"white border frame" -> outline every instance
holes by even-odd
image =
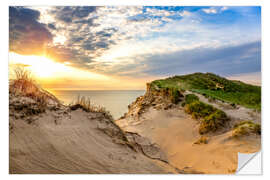
[[[17,5],[29,5],[33,6],[52,5],[109,5],[159,5],[166,6],[170,5],[189,6],[262,6],[262,82],[262,133],[263,131],[262,141],[268,137],[270,132],[267,128],[270,128],[270,123],[269,114],[266,109],[270,107],[270,90],[268,77],[270,77],[270,70],[268,70],[270,61],[269,53],[270,43],[269,44],[270,36],[269,22],[270,14],[269,0],[127,0],[98,0],[94,1],[76,0],[61,0],[57,1],[53,0],[40,1],[30,0],[12,0],[8,1],[2,0],[0,8],[1,17],[0,15],[2,25],[0,29],[1,43],[0,42],[1,66],[0,76],[1,82],[1,91],[0,95],[1,103],[0,109],[1,121],[1,146],[0,150],[1,160],[0,166],[1,174],[3,179],[8,178],[33,179],[40,178],[38,179],[59,178],[61,175],[46,175],[42,176],[36,175],[8,175],[8,129],[8,6]],[[147,175],[126,176],[126,175],[80,175],[66,175],[62,178],[68,179],[75,178],[83,178],[87,179],[92,178],[110,178],[123,179],[130,178],[128,179],[149,178],[161,179],[168,178],[183,178],[191,179],[196,178],[207,179],[207,180],[219,178],[224,179],[229,177],[226,175],[218,175],[218,177],[211,175],[173,175],[169,176],[161,175],[151,175],[151,177]],[[263,154],[264,159],[262,167],[269,168],[270,155],[269,142],[269,141],[262,142],[262,150],[269,153]],[[230,178],[244,178],[245,180],[251,178],[265,178],[270,175],[270,171],[265,169],[262,176],[230,176]]]

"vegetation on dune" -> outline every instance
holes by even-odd
[[[170,98],[173,103],[176,104],[179,102],[179,98],[181,97],[181,94],[177,88],[173,88],[169,89]]]
[[[113,118],[109,111],[107,111],[104,107],[100,106],[95,106],[97,105],[92,104],[90,99],[88,96],[87,98],[83,96],[78,96],[75,102],[70,105],[70,109],[72,110],[76,110],[76,109],[80,108],[87,112],[96,112],[101,113],[107,118],[111,120],[113,120]]]
[[[255,109],[260,111],[261,107],[261,87],[247,84],[242,82],[238,81],[227,80],[227,79],[211,73],[195,73],[193,74],[171,77],[164,79],[160,80],[156,80],[151,83],[151,88],[157,89],[172,88],[179,91],[188,90],[201,94],[212,99],[216,99],[234,104],[242,105],[246,107]]]
[[[244,135],[248,135],[252,133],[260,135],[261,133],[261,125],[253,122],[251,121],[243,121],[235,125],[233,130],[232,135],[234,137],[239,137]]]
[[[37,85],[30,72],[30,71],[20,67],[18,67],[14,69],[15,78],[10,80],[9,87],[9,92],[13,95],[17,96],[21,96],[28,97],[34,100],[39,105],[40,109],[44,109],[48,103],[49,99],[52,99],[57,102],[59,101],[52,95],[48,92],[42,89]]]
[[[189,104],[195,101],[199,101],[199,99],[196,95],[192,94],[189,94],[185,96],[185,100],[186,104]]]
[[[224,126],[224,125],[229,119],[226,114],[222,111],[216,108],[211,105],[201,102],[197,96],[193,94],[189,94],[185,96],[185,103],[184,108],[185,106],[185,111],[189,114],[191,114],[194,119],[199,119],[200,121],[199,134],[204,134],[210,132],[214,132],[220,128]]]
[[[38,91],[38,88],[34,80],[31,75],[31,73],[23,68],[18,67],[14,69],[15,78],[11,80],[10,81],[10,91],[16,94],[16,93],[20,93],[29,94],[34,93]]]
[[[53,95],[39,87],[31,75],[30,71],[20,67],[19,67],[14,70],[15,78],[10,80],[9,90],[10,96],[10,104],[9,109],[17,112],[11,111],[10,115],[15,117],[16,119],[21,118],[25,118],[26,122],[29,124],[36,120],[28,116],[35,115],[45,112],[49,108],[50,111],[49,101],[51,98],[54,102],[60,103],[56,105],[57,107],[61,104]],[[133,144],[129,143],[124,131],[115,123],[113,118],[109,111],[107,111],[104,107],[96,106],[92,104],[89,98],[78,96],[75,102],[68,106],[71,110],[75,110],[80,108],[86,112],[90,112],[97,113],[92,116],[87,117],[89,118],[96,119],[105,123],[109,126],[98,126],[97,128],[102,131],[106,134],[112,137],[114,142],[120,144],[125,144],[136,151]],[[10,124],[10,130],[14,127]],[[55,108],[52,110],[56,110]]]
[[[179,102],[181,97],[183,97],[183,96],[180,91],[176,88],[172,87],[174,88],[165,88],[160,90],[161,93],[165,96],[169,98],[172,103],[177,104]]]
[[[51,99],[55,102],[59,103],[59,100],[51,94],[38,86],[33,77],[31,74],[31,72],[22,67],[18,67],[14,69],[14,75],[15,75],[14,79],[10,80],[9,88],[9,92],[13,95],[18,96],[28,97],[34,100],[40,106],[38,107],[44,111],[45,111],[45,107],[47,106],[49,100]],[[71,105],[70,106],[71,109],[76,109],[81,108],[85,111],[90,112],[94,112],[103,113],[105,117],[109,119],[113,119],[112,116],[109,111],[107,111],[104,107],[98,106],[94,106],[91,102],[89,98],[79,96],[75,102]]]
[[[211,114],[215,111],[215,108],[212,106],[204,103],[198,100],[194,101],[188,104],[187,102],[185,106],[185,111],[190,114],[192,114],[192,115],[195,119],[202,118],[203,118],[210,115]]]
[[[219,129],[219,128],[224,126],[224,125],[229,119],[225,113],[223,111],[216,109],[214,112],[207,116],[202,119],[199,129],[199,133],[202,134],[206,133],[210,131],[214,131],[213,132]]]

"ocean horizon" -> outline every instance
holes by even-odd
[[[74,102],[75,102],[78,97],[79,96],[83,96],[87,98],[90,98],[90,100],[93,105],[105,107],[112,115],[114,119],[118,119],[128,111],[128,105],[135,101],[137,97],[144,95],[145,91],[146,90],[49,90],[52,94],[56,96],[63,104],[70,104]]]

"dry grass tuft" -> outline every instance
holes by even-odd
[[[11,80],[10,81],[10,92],[14,93],[15,95],[19,94],[27,95],[35,93],[39,89],[36,84],[31,74],[31,72],[21,67],[18,67],[14,69],[15,78]]]
[[[21,96],[28,97],[36,101],[39,106],[43,108],[48,104],[49,99],[53,100],[55,102],[59,103],[59,101],[53,95],[46,91],[40,88],[36,83],[30,71],[22,67],[16,67],[14,70],[15,78],[10,80],[9,89],[9,93],[15,96]]]
[[[88,96],[87,98],[83,96],[78,96],[75,102],[70,105],[70,109],[72,110],[76,110],[76,109],[80,108],[87,112],[94,112],[101,113],[107,118],[111,120],[113,120],[113,118],[109,111],[107,111],[104,107],[100,106],[95,106],[97,105],[92,104],[90,99]]]

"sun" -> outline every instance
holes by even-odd
[[[56,80],[56,79],[64,81],[66,79],[71,79],[77,82],[79,82],[82,80],[96,80],[101,81],[110,79],[107,76],[84,70],[74,67],[73,68],[71,63],[67,62],[60,63],[53,60],[44,56],[33,56],[35,55],[28,56],[22,55],[12,52],[9,53],[9,58],[10,76],[12,76],[12,68],[18,66],[18,65],[23,66],[28,70],[30,70],[31,74],[35,77],[34,78],[43,82],[46,81],[51,82]]]
[[[18,64],[23,65],[29,70],[30,70],[33,75],[38,78],[48,78],[56,76],[59,73],[67,72],[68,71],[68,67],[66,65],[59,63],[55,62],[52,60],[46,57],[42,56],[27,56],[21,55],[14,53],[10,53],[9,58],[9,63],[10,65],[14,65]]]
[[[39,56],[35,57],[35,62],[28,68],[37,76],[41,78],[46,78],[55,76],[56,74],[64,71],[65,72],[67,71],[67,67],[65,65],[58,63],[55,62],[50,59],[49,59],[45,57],[37,57]]]

